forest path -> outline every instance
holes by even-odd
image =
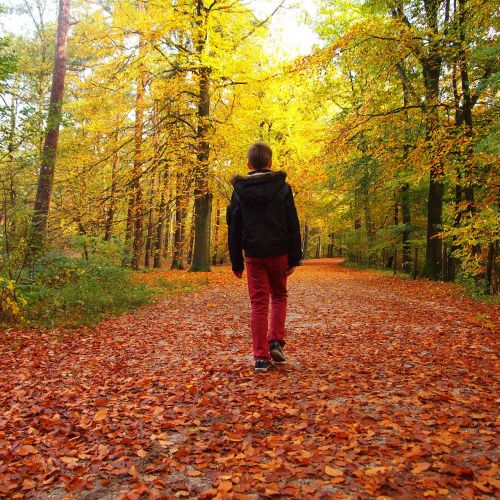
[[[254,373],[248,324],[249,307],[245,283],[233,278],[228,267],[217,268],[207,276],[208,286],[101,323],[94,329],[71,332],[63,341],[51,332],[5,332],[0,349],[0,497],[17,494],[45,498],[114,498],[125,492],[133,499],[143,495],[170,497],[218,498],[363,498],[380,495],[411,498],[453,498],[494,497],[497,481],[498,445],[495,434],[498,388],[498,335],[492,322],[500,308],[472,302],[449,285],[420,281],[407,281],[380,273],[346,269],[330,258],[302,265],[290,279],[287,354],[290,362],[268,373]]]

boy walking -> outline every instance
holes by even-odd
[[[300,228],[291,187],[285,182],[286,172],[272,170],[272,151],[266,144],[259,142],[252,145],[248,152],[248,167],[250,171],[247,176],[234,176],[232,182],[234,189],[230,205],[227,210],[228,241],[232,270],[236,277],[241,278],[246,265],[249,294],[252,308],[251,325],[253,341],[253,349],[256,371],[266,371],[272,367],[271,359],[279,364],[286,361],[283,349],[285,342],[285,325],[287,302],[287,278],[300,263],[302,256]],[[272,301],[270,326],[268,330],[269,297]]]

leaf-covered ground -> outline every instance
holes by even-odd
[[[448,285],[420,281],[412,282],[372,272],[347,270],[330,259],[301,266],[290,281],[287,364],[267,374],[254,374],[248,328],[249,308],[245,284],[232,278],[228,268],[217,268],[208,277],[209,286],[99,324],[98,328],[67,333],[4,331],[0,339],[0,496],[12,498],[115,498],[180,497],[203,498],[364,498],[374,496],[402,498],[493,498],[498,495],[498,438],[495,433],[498,404],[498,336],[494,322],[499,310],[462,297]]]

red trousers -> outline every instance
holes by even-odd
[[[288,269],[288,255],[261,257],[245,257],[249,293],[252,311],[251,318],[251,328],[253,340],[253,352],[255,360],[270,360],[269,343],[273,341],[279,341],[284,343],[287,302],[287,278],[286,273]],[[271,321],[269,331],[268,326],[269,297],[272,303],[271,312]]]

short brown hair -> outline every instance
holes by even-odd
[[[248,154],[248,161],[251,166],[255,169],[262,169],[268,167],[270,162],[272,159],[272,151],[270,147],[266,144],[262,142],[257,142],[252,145],[249,149]]]

